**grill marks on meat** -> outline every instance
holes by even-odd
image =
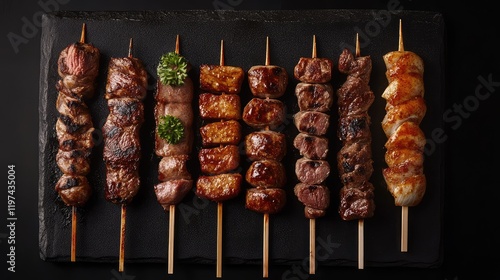
[[[244,79],[244,72],[242,68],[235,66],[228,66],[201,64],[200,69],[200,89],[204,92],[199,95],[199,111],[203,124],[199,131],[202,139],[202,147],[198,152],[198,158],[201,169],[201,174],[196,181],[196,196],[217,202],[221,202],[236,197],[241,191],[242,175],[237,172],[240,162],[240,152],[238,146],[241,140],[241,126],[239,122],[242,113],[239,93]]]
[[[422,59],[415,53],[408,51],[396,51],[387,53],[383,57],[387,69],[386,76],[389,83],[382,96],[386,101],[386,114],[382,122],[382,127],[388,139],[385,145],[386,150],[385,159],[388,167],[383,170],[383,175],[388,189],[394,198],[396,206],[415,206],[419,204],[425,194],[426,186],[426,179],[423,169],[424,158],[423,153],[426,141],[424,133],[419,126],[426,112],[426,106],[424,98],[424,84],[423,80],[424,64]]]
[[[193,187],[193,180],[190,172],[188,166],[194,140],[193,121],[194,120],[192,103],[194,96],[193,80],[187,75],[182,84],[178,85],[163,84],[158,78],[156,91],[154,96],[156,101],[154,110],[156,127],[158,127],[162,116],[170,115],[180,119],[184,129],[184,136],[176,143],[170,143],[160,137],[157,129],[155,129],[155,152],[157,156],[161,158],[158,167],[158,178],[159,182],[154,187],[154,189],[157,200],[165,211],[169,211],[171,205],[175,205],[182,201]],[[192,68],[188,65],[188,71]]]
[[[55,189],[66,206],[83,206],[88,200],[92,192],[92,188],[85,176],[90,172],[90,158],[94,143],[92,137],[94,129],[90,111],[85,101],[94,95],[99,66],[100,51],[91,44],[76,42],[63,49],[58,57],[58,73],[60,78],[56,85],[58,93],[56,108],[59,114],[55,127],[58,144],[58,151],[56,155],[56,164],[63,174],[56,184]]]
[[[328,154],[328,140],[325,136],[330,125],[330,117],[329,113],[334,100],[333,88],[330,82],[332,75],[333,62],[326,58],[307,58],[301,57],[294,69],[294,78],[300,81],[295,88],[295,93],[300,111],[294,114],[294,123],[299,132],[292,143],[302,157],[295,162],[295,173],[299,182],[294,188],[294,193],[304,206],[304,214],[306,218],[312,219],[324,216],[329,205],[330,199],[329,189],[324,184],[330,173],[331,168],[326,158]]]
[[[338,171],[343,186],[340,191],[340,199],[339,214],[343,220],[349,220],[373,217],[375,208],[374,197],[374,187],[369,181],[373,172],[371,144],[370,119],[368,111],[375,97],[369,87],[369,81],[371,70],[371,60],[370,56],[356,57],[348,50],[344,49],[339,58],[339,71],[347,75],[346,82],[337,90],[339,118],[338,136],[342,143],[342,147],[337,154]]]
[[[144,108],[142,102],[147,92],[147,73],[141,61],[133,57],[125,57],[123,58],[111,58],[109,63],[105,97],[109,108],[109,114],[102,129],[104,142],[103,158],[106,165],[106,180],[105,199],[116,204],[129,204],[140,188],[139,167],[141,154],[140,131],[144,118]]]
[[[288,73],[283,67],[272,65],[257,65],[250,68],[248,72],[248,80],[250,89],[254,97],[246,105],[243,111],[243,121],[254,130],[245,137],[245,154],[252,162],[246,173],[245,179],[251,188],[247,189],[245,207],[250,210],[260,213],[272,214],[280,211],[286,203],[286,193],[283,188],[286,182],[286,175],[284,167],[281,161],[286,154],[286,143],[285,134],[275,131],[285,123],[286,109],[284,103],[278,98],[284,95],[288,84]]]

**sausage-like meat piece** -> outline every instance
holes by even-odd
[[[273,65],[256,65],[251,67],[248,71],[248,80],[250,89],[252,93],[255,97],[264,98],[278,98],[282,96],[285,92],[288,84],[288,74],[285,68],[279,66]]]
[[[326,159],[329,150],[328,145],[328,138],[321,136],[317,136],[301,132],[294,138],[294,142],[293,142],[295,149],[299,150],[299,154],[306,158],[315,159]]]
[[[261,213],[273,214],[279,212],[283,208],[286,203],[286,193],[284,189],[278,188],[251,188],[247,190],[245,207],[250,210]]]
[[[246,181],[252,186],[258,188],[283,188],[286,182],[286,175],[284,167],[282,163],[278,161],[266,159],[262,160],[253,161],[247,171],[246,176]]]
[[[191,189],[193,184],[193,181],[189,179],[173,179],[171,180],[164,181],[154,186],[154,190],[157,197],[157,201],[158,201],[165,211],[169,211],[170,205],[175,205],[179,203],[186,195]]]
[[[187,164],[189,157],[186,153],[181,155],[177,155],[164,157],[160,160],[158,173],[158,178],[161,182],[170,181],[168,180],[187,179],[185,180],[191,179],[191,175],[188,170]]]
[[[245,152],[248,159],[252,161],[266,159],[273,159],[279,161],[281,161],[286,154],[286,138],[285,134],[278,132],[270,130],[264,130],[260,131],[256,131],[249,134],[245,138]]]
[[[242,119],[250,126],[257,129],[261,129],[268,128],[272,130],[277,128],[282,125],[285,120],[286,116],[284,103],[280,100],[274,99],[253,98],[244,107]]]

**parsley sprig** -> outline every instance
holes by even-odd
[[[157,67],[157,73],[161,82],[166,85],[171,85],[176,86],[184,84],[184,80],[187,76],[188,63],[186,59],[178,54],[174,52],[169,52],[162,55],[159,63]]]
[[[184,135],[184,128],[182,123],[180,119],[174,116],[169,115],[165,115],[160,117],[160,121],[157,130],[158,134],[161,138],[166,140],[170,144],[176,144],[180,142]]]

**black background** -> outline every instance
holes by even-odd
[[[444,264],[437,269],[383,268],[367,268],[361,271],[354,268],[323,267],[314,275],[302,275],[301,279],[353,278],[362,279],[381,277],[388,279],[466,279],[489,275],[493,278],[499,278],[496,267],[498,244],[496,220],[497,185],[493,179],[495,172],[493,165],[498,149],[495,145],[495,109],[498,103],[497,85],[491,88],[491,94],[481,100],[475,96],[476,88],[481,85],[479,77],[500,82],[499,63],[496,41],[500,32],[494,8],[480,1],[469,3],[455,3],[451,6],[440,2],[422,1],[399,1],[404,10],[429,10],[442,13],[446,26],[446,77],[447,81],[445,106],[461,122],[449,121],[446,127],[446,169],[444,233]],[[213,266],[181,264],[176,265],[175,274],[167,276],[165,264],[128,264],[126,273],[119,275],[114,264],[66,263],[62,264],[46,262],[40,260],[38,246],[38,95],[41,27],[31,31],[25,44],[21,44],[16,52],[6,36],[11,32],[21,35],[24,21],[38,22],[43,8],[35,1],[23,1],[3,0],[0,7],[1,52],[2,56],[0,77],[3,100],[0,111],[2,123],[2,143],[1,162],[6,176],[8,164],[16,165],[16,207],[18,220],[16,226],[16,273],[7,272],[7,231],[5,227],[0,228],[1,279],[25,279],[31,275],[38,279],[157,279],[206,279],[215,278]],[[100,11],[200,9],[215,9],[213,1],[184,1],[173,3],[162,1],[92,1],[60,0],[58,5],[47,7],[52,10],[91,10]],[[388,1],[306,1],[301,4],[286,3],[282,1],[256,1],[244,0],[234,9],[351,9],[355,8],[380,10],[387,9]],[[252,279],[261,278],[260,266],[242,266],[232,265],[223,268],[224,279]],[[272,266],[269,271],[270,279],[279,279],[289,267]],[[6,206],[7,189],[5,184],[0,205]],[[0,220],[6,221],[6,210],[1,210]],[[483,97],[487,92],[484,87],[481,92]]]

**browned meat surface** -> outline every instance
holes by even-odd
[[[295,166],[295,172],[297,177],[300,182],[307,184],[321,184],[329,176],[330,172],[330,166],[327,160],[314,160],[303,157],[297,160]]]
[[[91,151],[88,149],[75,149],[66,151],[59,149],[56,155],[56,162],[59,168],[64,174],[71,175],[87,175],[90,171],[90,162],[89,158]]]
[[[65,204],[71,206],[83,206],[88,200],[93,192],[91,187],[86,177],[81,175],[73,175],[63,174],[58,181],[55,187],[55,189],[59,194],[60,197]]]
[[[281,161],[286,154],[286,138],[285,134],[278,132],[270,130],[263,130],[250,133],[245,138],[245,152],[248,159],[252,161],[259,160],[267,159],[271,159]]]
[[[311,135],[306,133],[301,132],[295,137],[293,142],[295,149],[299,150],[299,154],[306,158],[318,160],[319,159],[326,159],[329,150],[328,145],[328,138],[320,136]]]
[[[297,197],[299,201],[303,203],[306,209],[305,212],[307,218],[317,218],[322,216],[325,214],[325,210],[329,207],[330,201],[330,192],[327,186],[321,185],[310,184],[302,183],[298,183],[294,188],[294,193]],[[320,211],[314,211],[316,210],[322,210]]]
[[[338,136],[341,141],[347,142],[351,142],[356,141],[360,139],[366,139],[371,138],[371,133],[370,129],[371,121],[369,116],[367,112],[361,114],[355,115],[350,115],[343,117],[339,118],[339,123]]]
[[[241,188],[242,178],[241,174],[235,173],[225,173],[220,175],[207,176],[205,175],[199,176],[196,185],[196,195],[199,197],[208,199],[212,201],[221,202],[230,199],[235,198],[240,192]]]
[[[140,100],[144,99],[146,94],[148,85],[147,82],[147,73],[141,61],[134,57],[124,57],[122,58],[112,58],[109,64],[105,96],[106,99],[125,97],[134,98]]]
[[[325,216],[326,214],[326,210],[317,209],[306,206],[304,208],[304,213],[305,217],[309,219],[313,219]]]
[[[218,93],[237,94],[240,92],[241,88],[244,78],[244,70],[240,67],[233,66],[229,66],[211,65],[203,64],[199,66],[200,72],[200,89],[213,93]]]
[[[363,184],[356,187],[348,188],[341,188],[340,193],[340,201],[339,212],[343,220],[362,219],[372,217],[374,214],[375,207],[374,196],[374,189],[373,185],[369,182],[365,181]]]
[[[173,179],[166,181],[164,181],[154,186],[154,191],[158,201],[165,211],[169,211],[170,205],[175,205],[179,203],[186,195],[192,188],[193,181],[189,179]]]
[[[294,77],[298,80],[302,82],[311,83],[327,83],[331,80],[333,64],[333,61],[327,58],[311,58],[301,57],[298,62],[294,68]]]
[[[245,208],[256,212],[261,213],[273,214],[279,212],[283,208],[286,203],[286,193],[284,189],[278,188],[251,188],[247,189],[246,196]]]
[[[286,182],[286,175],[284,167],[282,163],[278,161],[274,160],[258,160],[252,162],[246,173],[246,181],[252,186],[258,188],[283,188]]]
[[[261,129],[268,128],[272,130],[277,128],[282,125],[285,120],[286,116],[285,111],[285,106],[283,102],[279,100],[275,99],[271,99],[253,98],[246,104],[244,108],[242,117],[246,124],[252,127],[257,129]]]
[[[159,78],[157,81],[157,88],[155,94],[155,100],[160,103],[166,104],[171,103],[185,103],[190,104],[193,100],[194,95],[194,91],[193,82],[189,76],[184,79],[184,84],[175,86],[161,83]]]
[[[242,135],[242,129],[241,125],[238,121],[234,120],[230,120],[228,121],[213,122],[205,125],[200,128],[200,133],[202,140],[202,145],[205,147],[220,145],[226,145],[230,144],[233,145],[237,145],[240,143]]]
[[[106,200],[116,204],[126,204],[132,201],[132,200],[137,193],[139,189],[141,183],[138,172],[138,163],[133,164],[123,165],[106,165],[106,177],[105,198]]]
[[[199,95],[199,110],[201,118],[207,120],[213,119],[214,120],[237,120],[241,118],[241,106],[240,99],[239,95],[233,94],[221,94],[203,93]]]
[[[306,111],[308,110],[313,111],[326,112],[330,111],[333,101],[334,95],[333,88],[331,84],[305,83],[298,83],[295,89],[295,94],[297,98],[298,102],[299,109],[302,111]]]
[[[223,146],[210,148],[204,148],[199,151],[198,156],[201,168],[202,173],[212,175],[226,173],[235,169],[239,166],[240,158],[239,150],[238,146],[234,145],[227,145]]]
[[[353,188],[359,185],[363,184],[363,182],[368,180],[365,178],[370,178],[373,172],[373,161],[371,157],[371,145],[367,142],[358,141],[352,143],[349,145],[344,145],[337,154],[337,161],[339,174],[341,181],[346,188]]]
[[[159,164],[158,175],[158,179],[163,182],[173,180],[183,179],[187,180],[191,179],[191,175],[188,170],[187,165],[189,158],[188,154],[178,155],[172,156],[162,157]]]
[[[119,127],[109,122],[106,122],[102,129],[104,141],[103,155],[104,161],[108,164],[119,165],[125,165],[132,163],[138,162],[141,156],[140,133],[140,128],[136,126]]]
[[[294,123],[298,130],[302,132],[318,136],[321,136],[326,134],[330,125],[330,116],[325,113],[313,111],[298,111],[294,116]]]
[[[279,66],[273,65],[257,65],[251,67],[248,71],[248,80],[250,89],[252,93],[255,97],[264,98],[278,98],[282,96],[285,92],[288,84],[288,74],[285,68]]]

